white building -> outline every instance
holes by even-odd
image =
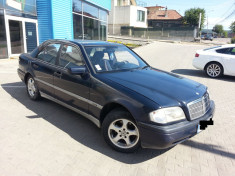
[[[120,35],[122,26],[128,27],[143,28],[147,28],[147,9],[143,7],[137,5],[136,0],[112,0],[111,9],[111,11],[109,15],[109,20],[108,24],[109,30],[108,30],[110,35]]]

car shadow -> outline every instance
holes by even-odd
[[[201,70],[187,69],[175,69],[170,72],[182,75],[191,76],[203,78],[213,79],[225,81],[231,82],[235,82],[235,76],[229,76],[225,75],[219,78],[211,78],[207,76],[205,72]]]
[[[23,83],[17,82],[13,83],[3,84],[0,86],[9,94],[20,103],[30,110],[34,112],[36,115],[29,116],[25,117],[32,120],[36,118],[42,118],[63,131],[73,138],[73,139],[82,144],[109,157],[121,162],[128,164],[135,164],[143,162],[158,156],[171,149],[163,150],[144,149],[140,148],[134,153],[127,154],[123,153],[117,152],[109,147],[105,142],[101,133],[101,130],[95,126],[92,122],[78,114],[62,106],[51,101],[46,99],[42,99],[39,101],[33,101],[29,99],[25,88]],[[20,86],[22,88],[16,88]]]
[[[186,140],[188,141],[184,141],[186,142],[179,144],[182,145],[190,147],[197,148],[197,149],[209,152],[225,157],[233,159],[235,159],[235,153],[228,152],[223,150],[222,149],[220,146],[216,145],[203,143],[191,140]]]

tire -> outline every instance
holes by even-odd
[[[131,153],[136,151],[140,146],[140,137],[139,130],[135,122],[129,112],[126,111],[122,109],[115,109],[111,111],[110,111],[105,118],[102,125],[102,132],[105,140],[107,144],[117,151],[125,153]]]
[[[27,93],[30,99],[35,100],[41,99],[39,98],[41,97],[38,89],[38,88],[34,79],[31,75],[29,76],[28,76],[26,84],[27,88]]]
[[[207,64],[205,68],[205,71],[208,76],[212,78],[217,78],[223,75],[223,68],[221,64],[214,62],[210,62],[212,63]]]

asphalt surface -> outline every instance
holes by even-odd
[[[211,99],[216,102],[216,110],[214,118],[214,125],[209,127],[204,131],[189,140],[170,149],[166,150],[139,149],[136,153],[130,154],[125,154],[119,153],[113,150],[105,143],[99,130],[93,123],[79,115],[57,104],[45,99],[37,102],[31,101],[27,96],[25,85],[21,81],[16,72],[18,64],[18,60],[0,60],[0,144],[1,148],[0,153],[0,175],[7,176],[22,176],[47,175],[54,176],[64,175],[68,176],[73,175],[85,176],[87,175],[108,176],[112,175],[143,176],[149,175],[154,176],[182,175],[189,176],[235,176],[235,110],[235,77],[226,76],[219,79],[210,79],[201,71],[197,70],[192,67],[192,60],[196,50],[207,47],[204,45],[196,45],[155,42],[155,43],[134,49],[135,51],[154,67],[168,71],[194,80],[204,84],[209,87]]]

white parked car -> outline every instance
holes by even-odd
[[[202,50],[198,50],[195,55],[195,57],[193,60],[193,66],[198,69],[203,70],[205,70],[206,74],[210,77],[214,78],[218,77],[222,75],[228,75],[235,76],[235,44],[229,44],[227,45],[217,46],[210,48],[209,48]]]

